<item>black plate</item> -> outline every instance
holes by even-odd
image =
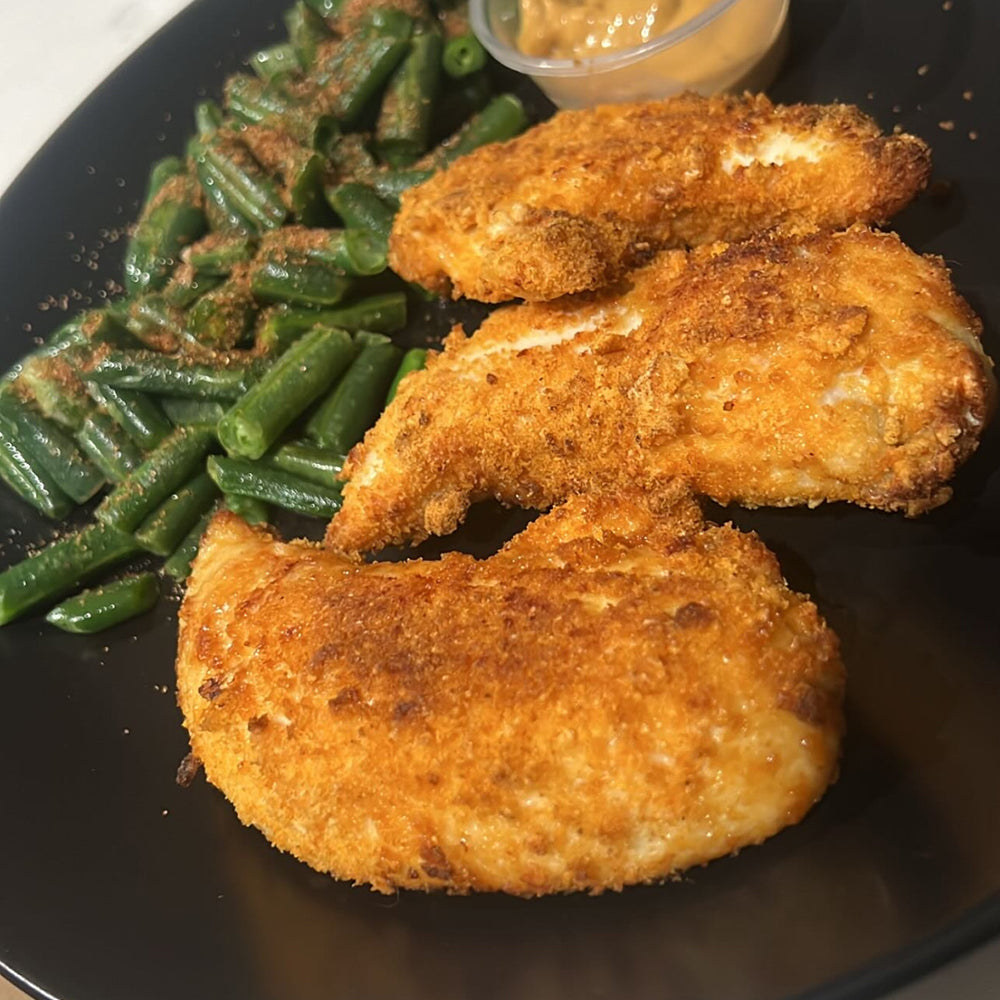
[[[793,586],[811,593],[841,637],[850,674],[849,731],[840,781],[804,822],[764,845],[690,873],[680,882],[607,895],[522,901],[502,897],[380,896],[331,881],[271,849],[203,781],[181,791],[172,776],[187,747],[172,694],[175,615],[162,610],[132,628],[92,640],[62,636],[34,618],[0,630],[0,968],[31,992],[64,1000],[315,1000],[337,998],[681,998],[685,1000],[872,997],[977,943],[1000,929],[1000,611],[997,597],[1000,485],[996,429],[957,481],[953,503],[918,522],[839,506],[817,511],[724,512],[774,546]],[[215,90],[243,54],[275,37],[284,0],[203,0],[182,14],[109,79],[64,125],[0,202],[0,362],[7,364],[72,310],[100,299],[121,266],[114,231],[133,217],[151,159],[182,148],[196,97]],[[792,6],[792,54],[773,92],[780,100],[848,100],[930,139],[949,193],[923,198],[897,222],[910,244],[947,257],[958,285],[987,320],[987,345],[997,355],[1000,288],[996,275],[1000,78],[996,71],[999,8],[989,0],[964,0],[945,12],[940,0],[797,0]],[[6,494],[0,500],[5,561],[50,530]],[[486,509],[474,519],[491,532],[495,513]]]

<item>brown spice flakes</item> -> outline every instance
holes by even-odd
[[[216,678],[208,677],[198,688],[198,692],[201,697],[208,701],[213,701],[222,693],[222,686]]]

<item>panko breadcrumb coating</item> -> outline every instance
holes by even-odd
[[[405,194],[392,232],[390,265],[403,277],[441,293],[495,303],[518,298],[536,301],[605,286],[657,249],[739,240],[772,227],[844,228],[856,222],[884,223],[927,184],[931,156],[925,142],[908,134],[883,136],[875,122],[855,107],[844,105],[774,105],[763,95],[705,97],[687,94],[660,101],[561,112],[512,141],[484,146]]]
[[[719,502],[780,506],[842,500],[914,516],[947,500],[949,479],[975,446],[994,405],[995,383],[979,341],[981,324],[952,286],[942,261],[909,251],[897,237],[857,226],[843,233],[761,237],[738,244],[663,253],[621,287],[549,303],[514,306],[496,310],[470,339],[456,329],[423,371],[405,377],[392,404],[348,458],[343,507],[328,527],[327,543],[343,551],[369,551],[454,530],[473,500],[492,497],[506,504],[545,508],[577,492],[613,492],[633,486],[654,492],[678,477]]]
[[[202,544],[182,608],[177,668],[179,698],[194,753],[245,823],[258,827],[272,843],[320,870],[388,893],[399,887],[453,891],[494,890],[526,896],[575,890],[599,891],[660,879],[760,841],[801,818],[835,777],[841,736],[843,672],[836,641],[811,602],[787,589],[775,559],[756,538],[727,527],[704,526],[693,502],[677,496],[655,511],[637,497],[576,498],[535,522],[496,555],[481,561],[454,552],[435,562],[359,564],[303,541],[287,544],[227,513],[216,516]]]

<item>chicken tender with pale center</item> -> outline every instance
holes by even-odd
[[[661,101],[562,112],[512,141],[482,147],[405,195],[392,232],[390,262],[397,274],[441,293],[495,303],[518,298],[536,301],[608,285],[656,249],[738,240],[772,227],[843,228],[857,222],[884,223],[926,185],[930,170],[929,149],[920,139],[906,134],[884,136],[870,118],[851,105],[774,105],[764,96],[704,98],[689,94]]]
[[[344,551],[368,551],[454,530],[472,500],[493,497],[507,504],[545,508],[575,493],[640,488],[652,492],[678,477],[719,502],[780,506],[842,500],[915,516],[949,497],[948,480],[975,447],[993,405],[995,383],[979,341],[981,323],[954,290],[942,262],[913,253],[895,236],[856,227],[842,233],[759,238],[739,244],[664,253],[629,278],[628,286],[551,303],[514,306],[495,311],[470,339],[456,330],[425,370],[405,378],[395,399],[345,464],[344,506],[328,527],[327,543]]]
[[[843,672],[836,641],[811,602],[787,589],[775,559],[756,538],[727,527],[704,526],[692,501],[675,498],[656,510],[635,496],[579,497],[537,520],[496,555],[481,561],[454,552],[435,562],[360,564],[305,542],[283,543],[227,513],[217,516],[203,541],[182,608],[177,666],[179,698],[194,753],[244,821],[314,868],[379,889],[497,890],[527,896],[574,890],[596,891],[660,879],[752,844],[801,819],[835,776],[842,729]]]

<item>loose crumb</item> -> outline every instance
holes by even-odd
[[[930,68],[929,64],[924,64],[917,68],[917,74],[922,77],[928,73]]]
[[[901,113],[902,109],[901,105],[897,104],[892,106],[892,111],[895,115]]]
[[[964,100],[969,101],[973,100],[974,92],[970,89],[966,89],[968,90],[963,91],[962,96]]]
[[[971,130],[968,134],[968,138],[973,141],[975,141],[979,138],[979,134],[976,130]]]
[[[939,128],[945,131],[954,131],[955,127],[955,122],[952,120],[939,121],[938,126]]]
[[[945,11],[950,11],[953,6],[953,0],[945,0],[942,4],[942,9]]]

